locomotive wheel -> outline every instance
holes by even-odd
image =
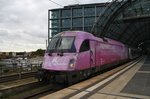
[[[55,83],[55,75],[49,72],[50,71],[45,71],[43,76],[42,81],[46,83]]]
[[[67,85],[72,85],[72,74],[67,73],[66,76],[66,81],[65,81]]]
[[[56,81],[56,76],[55,75],[51,75],[50,79],[51,83],[55,83]]]
[[[37,78],[39,82],[49,83],[50,82],[54,82],[55,80],[55,76],[54,75],[50,75],[52,74],[48,71],[41,69],[39,69],[35,77]]]
[[[46,82],[50,82],[49,81],[50,76],[49,75],[46,71],[43,76],[43,77],[42,81],[48,83]]]

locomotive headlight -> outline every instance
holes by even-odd
[[[69,62],[69,68],[72,69],[75,67],[75,59],[71,59]]]

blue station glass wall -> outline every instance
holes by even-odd
[[[106,4],[101,3],[99,4],[91,4],[79,5],[65,6],[64,8],[56,9],[49,10],[49,29],[48,27],[49,33],[49,38],[52,37],[58,33],[62,31],[75,30],[79,30],[84,31],[91,32],[92,27],[93,25],[96,21],[100,14],[102,14],[105,8]]]

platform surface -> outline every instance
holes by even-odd
[[[144,63],[136,73],[133,78],[132,78],[121,92],[124,93],[128,93],[142,95],[150,96],[150,57],[147,57],[147,58]]]
[[[95,82],[97,81],[103,77],[105,76],[103,74],[103,76],[101,75],[85,81],[79,84],[74,85],[59,91],[48,95],[40,98],[43,99],[47,99],[51,98],[56,99],[95,99],[150,99],[150,57],[145,57],[139,62],[120,71],[104,80],[99,82]]]

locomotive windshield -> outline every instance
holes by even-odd
[[[65,51],[66,53],[69,52],[67,53],[74,52],[76,51],[74,43],[74,37],[70,37],[66,36],[67,37],[63,36],[58,36],[60,37],[56,37],[51,40],[48,47],[47,51],[51,53],[55,53],[60,52],[64,53]]]

